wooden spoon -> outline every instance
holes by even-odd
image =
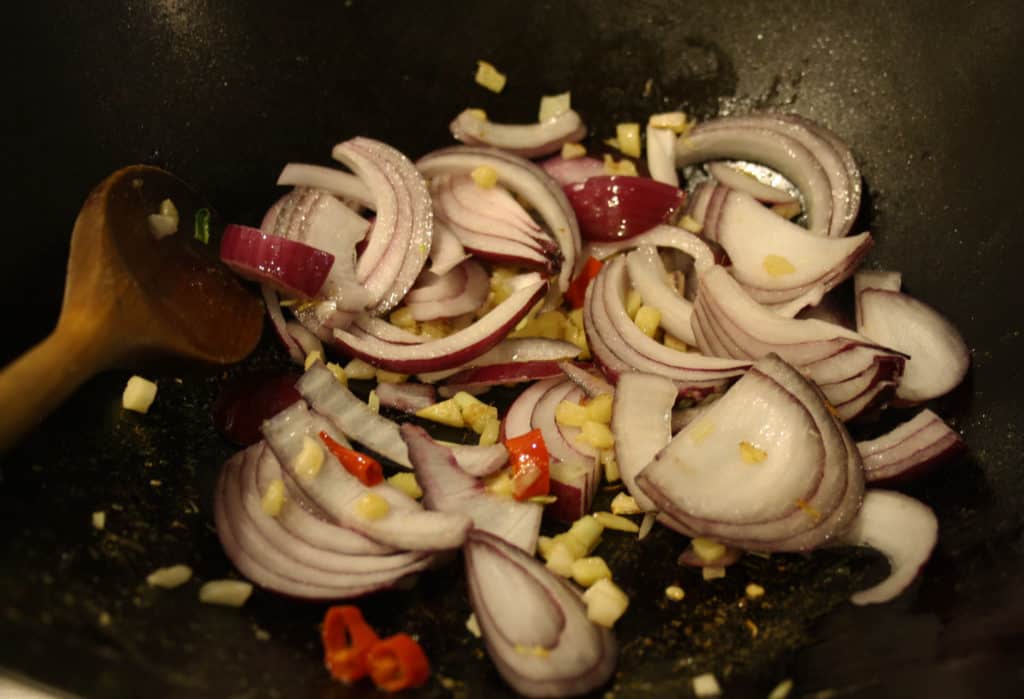
[[[91,192],[79,213],[73,229],[62,310],[53,333],[0,372],[0,452],[5,451],[74,392],[78,386],[98,372],[115,367],[130,367],[155,358],[178,357],[215,365],[238,362],[254,349],[262,331],[263,305],[219,261],[215,250],[195,239],[193,229],[196,212],[205,206],[200,197],[175,175],[155,167],[136,165],[112,173]],[[180,215],[178,232],[158,240],[151,231],[147,216],[158,212],[164,199],[171,199]]]

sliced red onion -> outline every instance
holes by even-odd
[[[658,225],[648,231],[627,240],[606,243],[590,244],[587,249],[590,255],[602,261],[622,251],[644,246],[667,247],[678,250],[693,258],[694,268],[699,274],[721,260],[707,240],[676,226]]]
[[[643,511],[654,511],[658,508],[636,484],[636,477],[672,439],[672,409],[677,399],[677,389],[673,382],[661,376],[639,373],[625,373],[619,379],[614,396],[611,428],[615,437],[615,453],[622,482]]]
[[[356,245],[365,238],[369,225],[367,221],[329,194],[321,190],[299,188],[281,198],[268,212],[261,225],[262,230],[327,252],[334,256],[335,260],[319,296],[334,302],[335,306],[344,311],[355,312],[361,311],[369,301],[369,296],[356,278]]]
[[[519,394],[509,407],[503,419],[501,432],[503,439],[519,436],[527,433],[534,429],[532,422],[533,414],[537,404],[551,388],[562,383],[564,379],[560,376],[534,383]]]
[[[425,511],[415,502],[385,482],[368,488],[351,474],[326,450],[323,466],[314,478],[308,479],[295,473],[295,460],[302,449],[304,439],[314,428],[305,404],[297,403],[264,423],[263,431],[265,438],[284,468],[302,489],[303,494],[344,527],[353,529],[378,542],[408,550],[443,550],[460,547],[473,523],[462,514]],[[388,513],[376,519],[368,519],[359,514],[355,504],[370,491],[384,498],[390,503],[405,502],[403,507],[392,506]]]
[[[857,302],[860,313],[858,330],[866,336],[909,355],[896,395],[901,400],[914,403],[930,400],[951,391],[963,380],[970,363],[970,353],[964,340],[955,326],[930,306],[906,294],[878,289],[865,289],[858,295]]]
[[[685,213],[691,218],[703,227],[705,221],[707,210],[710,200],[718,185],[714,180],[698,183],[688,198]]]
[[[550,456],[555,460],[583,463],[588,466],[596,465],[598,455],[596,449],[582,440],[581,428],[563,425],[554,420],[558,405],[564,401],[578,403],[584,394],[582,389],[563,377],[559,377],[559,382],[551,386],[535,405],[531,419],[531,429],[540,429]]]
[[[586,135],[586,128],[577,112],[571,109],[543,121],[531,124],[506,124],[491,122],[479,110],[467,109],[460,113],[450,124],[450,129],[455,139],[469,145],[491,146],[525,158],[534,158],[557,152],[566,142],[577,142]]]
[[[605,264],[588,290],[584,306],[584,323],[591,351],[610,380],[614,383],[623,371],[641,371],[666,377],[673,381],[681,395],[699,398],[722,389],[729,380],[743,373],[750,364],[746,362],[701,355],[695,352],[681,352],[665,346],[643,333],[625,311],[626,279],[625,258],[619,257]]]
[[[270,286],[290,296],[309,298],[316,296],[324,285],[335,259],[332,254],[298,242],[265,233],[258,229],[229,223],[225,228],[220,249],[220,259],[236,273],[244,278]]]
[[[451,451],[459,467],[469,475],[480,478],[494,474],[506,465],[508,461],[508,451],[502,443],[484,446],[480,445],[446,444]]]
[[[668,274],[656,248],[645,244],[626,256],[627,271],[633,287],[642,297],[644,304],[656,308],[661,314],[660,325],[675,337],[691,346],[696,346],[691,323],[693,311],[693,304],[681,295],[668,280]]]
[[[516,384],[562,376],[563,372],[558,361],[542,361],[528,362],[512,362],[505,364],[496,364],[467,369],[448,378],[438,391],[441,396],[450,397],[461,391],[477,394],[495,386]]]
[[[445,222],[435,216],[430,253],[430,272],[436,275],[443,275],[470,257],[455,234]]]
[[[519,281],[524,285],[484,316],[466,328],[443,338],[428,341],[415,345],[396,344],[370,336],[360,337],[340,328],[334,331],[335,342],[350,354],[378,367],[402,373],[432,372],[459,366],[491,349],[523,318],[532,306],[544,297],[547,283],[533,274]]]
[[[471,604],[481,629],[488,653],[502,677],[517,692],[529,697],[574,696],[587,693],[603,685],[612,676],[617,656],[617,647],[611,631],[590,622],[580,595],[573,587],[547,570],[541,562],[486,532],[472,531],[463,549]]]
[[[362,179],[373,195],[376,216],[365,248],[359,257],[356,270],[358,278],[370,294],[375,313],[383,313],[397,305],[415,281],[423,267],[431,247],[433,219],[430,196],[423,178],[409,160],[395,149],[381,142],[358,137],[334,146],[332,156],[349,167]]]
[[[909,587],[927,561],[937,542],[938,523],[933,511],[921,502],[898,492],[882,490],[867,490],[859,513],[849,530],[842,537],[842,543],[873,548],[887,557],[890,567],[889,576],[879,584],[851,596],[851,601],[858,605],[883,603],[892,600]]]
[[[296,383],[296,388],[315,410],[325,417],[348,437],[400,466],[412,468],[404,442],[400,438],[397,424],[374,411],[338,381],[322,363],[317,362],[312,365]]]
[[[289,333],[302,350],[304,357],[316,352],[319,352],[320,357],[324,357],[323,345],[319,338],[296,321],[287,321],[286,326],[287,332]]]
[[[363,314],[354,318],[349,331],[361,337],[372,337],[391,343],[405,345],[414,345],[421,344],[430,338],[418,335],[378,317]]]
[[[545,515],[555,520],[570,524],[589,513],[600,477],[600,466],[594,461],[556,461],[550,464],[549,483],[549,493],[557,498],[554,502],[546,506]]]
[[[843,420],[850,420],[884,400],[903,371],[904,356],[896,351],[878,346],[866,337],[841,327],[817,320],[803,320],[784,318],[757,304],[723,268],[715,267],[700,276],[694,318],[694,328],[700,351],[719,356],[756,359],[774,352],[798,368],[818,384]],[[869,382],[860,385],[860,393],[850,394],[851,382],[866,378]]]
[[[328,167],[298,163],[288,163],[278,177],[277,184],[311,188],[325,191],[342,199],[353,201],[366,208],[374,208],[374,197],[370,190],[360,178],[349,173]]]
[[[540,166],[557,182],[563,187],[585,181],[587,178],[606,174],[603,161],[588,156],[566,159],[558,154],[541,162]]]
[[[584,391],[591,398],[604,394],[614,394],[614,387],[601,377],[569,361],[561,361],[559,366],[566,376]]]
[[[936,414],[925,408],[913,418],[901,424],[889,432],[873,440],[858,442],[857,446],[863,460],[866,480],[870,483],[893,483],[903,481],[961,453],[966,446],[958,433],[951,428]]]
[[[758,361],[726,394],[711,405],[701,418],[682,429],[637,477],[636,482],[668,519],[681,524],[685,530],[738,548],[769,551],[805,551],[824,544],[849,525],[859,508],[863,490],[862,461],[846,430],[826,408],[815,386],[794,369],[773,355]]]
[[[568,342],[546,338],[507,338],[485,353],[467,362],[457,369],[419,374],[418,378],[422,381],[432,383],[445,379],[467,369],[507,365],[513,363],[533,363],[572,360],[580,354],[580,348]]]
[[[306,356],[303,352],[301,347],[289,331],[280,303],[278,292],[271,286],[267,284],[261,284],[261,291],[271,322],[276,334],[286,349],[292,361],[298,364],[303,364]]]
[[[456,317],[476,310],[481,307],[486,300],[490,290],[490,276],[479,262],[470,259],[450,271],[445,277],[456,277],[452,283],[453,288],[445,288],[448,284],[441,284],[421,290],[426,293],[417,294],[415,288],[406,296],[405,303],[415,321],[422,321]]]
[[[261,440],[260,427],[263,421],[302,398],[293,386],[298,378],[296,372],[255,372],[236,376],[223,384],[213,405],[212,416],[215,427],[229,441],[242,446],[248,446]]]
[[[424,492],[423,505],[433,510],[461,513],[472,519],[474,530],[489,532],[530,555],[534,553],[539,532],[543,508],[540,504],[516,500],[509,496],[500,496],[488,492],[482,481],[469,475],[459,467],[451,450],[433,440],[422,427],[406,424],[401,427],[401,435],[407,446],[417,474],[417,480]]]
[[[767,202],[777,204],[787,204],[797,202],[797,198],[786,191],[761,182],[747,173],[724,162],[712,162],[707,165],[708,174],[713,178],[730,189],[746,193],[761,202]]]
[[[816,155],[803,144],[790,136],[762,126],[737,125],[731,126],[726,118],[700,124],[676,142],[676,167],[719,159],[746,160],[764,164],[780,172],[800,189],[805,201],[809,230],[816,235],[829,236],[833,214],[833,192],[829,177]]]
[[[593,177],[565,188],[566,194],[575,212],[583,239],[604,242],[630,238],[672,219],[685,203],[685,191],[648,178],[616,175],[603,175]]]
[[[705,234],[720,243],[728,254],[732,264],[731,271],[756,301],[775,304],[789,301],[813,288],[818,291],[816,300],[850,276],[872,246],[871,234],[867,233],[845,238],[831,239],[813,235],[806,230],[771,212],[746,193],[730,190],[724,197],[714,231],[705,228]]]
[[[646,154],[648,169],[654,180],[673,187],[679,188],[679,178],[676,169],[675,153],[677,136],[672,130],[647,125],[646,130]]]
[[[424,176],[432,178],[447,174],[469,172],[481,165],[489,165],[497,171],[500,182],[528,202],[539,214],[558,244],[563,259],[558,279],[558,289],[564,293],[570,283],[581,245],[579,229],[573,210],[557,182],[539,167],[529,161],[496,149],[460,146],[432,152],[418,161],[417,165]]]
[[[897,292],[901,291],[902,285],[902,273],[897,271],[881,270],[860,270],[854,275],[855,297],[862,291],[869,289],[876,289]]]
[[[404,383],[379,383],[375,389],[381,405],[408,413],[413,414],[435,403],[436,399],[436,391],[434,387],[428,384],[403,382]]]
[[[721,555],[716,559],[709,561],[704,560],[697,552],[691,542],[678,557],[677,562],[680,565],[699,568],[710,567],[719,567],[724,568],[736,563],[742,558],[743,554],[741,550],[730,547],[725,547]]]

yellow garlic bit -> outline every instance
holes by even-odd
[[[767,451],[756,447],[748,441],[740,441],[739,446],[740,456],[745,463],[752,464],[762,463],[767,457]]]
[[[503,89],[506,83],[506,75],[498,71],[491,63],[482,60],[478,60],[475,78],[476,83],[495,93],[500,93]]]
[[[361,517],[368,520],[377,520],[387,515],[390,510],[390,506],[384,498],[377,494],[368,491],[357,500],[355,505],[357,514]]]
[[[785,276],[793,273],[797,270],[790,261],[785,257],[773,254],[769,254],[763,259],[762,264],[763,268],[770,276],[775,278]]]

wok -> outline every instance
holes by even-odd
[[[920,582],[891,605],[854,609],[845,598],[884,574],[885,564],[867,552],[840,551],[747,560],[739,573],[710,584],[673,563],[681,540],[662,529],[641,546],[629,537],[613,540],[605,554],[634,604],[616,628],[623,648],[612,688],[616,697],[688,696],[691,675],[713,670],[730,696],[764,696],[783,677],[795,680],[794,696],[1015,696],[1024,688],[1024,519],[1020,289],[1024,203],[1019,188],[1024,12],[1011,0],[950,5],[927,2],[576,2],[286,3],[140,0],[103,3],[16,3],[4,43],[13,52],[3,65],[4,238],[1,259],[4,363],[48,333],[59,308],[71,224],[87,192],[109,172],[132,161],[161,165],[195,184],[228,220],[254,224],[275,195],[275,176],[286,161],[327,162],[331,145],[354,134],[372,135],[415,157],[448,142],[447,120],[467,105],[484,107],[496,120],[530,121],[540,95],[572,88],[574,104],[600,138],[611,134],[615,122],[680,107],[702,118],[723,111],[790,110],[825,122],[851,144],[864,172],[867,194],[861,223],[878,238],[869,265],[902,269],[908,291],[939,308],[961,329],[972,349],[973,367],[966,383],[934,407],[961,430],[971,451],[906,490],[936,508],[941,524],[939,545]],[[118,403],[127,373],[96,377],[2,461],[0,473],[0,672],[86,696],[359,696],[368,691],[331,684],[320,663],[316,624],[324,608],[257,593],[240,611],[197,603],[196,582],[172,592],[147,588],[143,578],[155,567],[186,561],[202,581],[233,573],[213,534],[210,497],[215,471],[232,450],[212,429],[208,410],[225,375],[176,367],[159,369],[160,393],[149,415],[122,414]],[[433,659],[434,677],[422,696],[511,695],[463,625],[469,609],[458,564],[423,578],[413,590],[381,594],[361,604],[380,629],[418,633]],[[478,58],[489,59],[510,76],[505,92],[493,96],[471,80]],[[282,364],[285,359],[268,336],[244,369]],[[759,610],[740,603],[745,578],[769,589]],[[672,581],[687,589],[683,603],[668,602],[660,591]],[[106,531],[91,528],[90,514],[107,511]]]

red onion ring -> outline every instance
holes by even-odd
[[[925,408],[913,418],[901,424],[889,432],[873,440],[858,442],[857,447],[862,457],[866,480],[870,483],[892,483],[901,482],[961,453],[966,447],[959,434],[951,428],[936,414]]]
[[[786,191],[764,183],[725,162],[715,161],[706,165],[709,175],[714,179],[730,189],[748,194],[760,202],[767,202],[777,204],[790,204],[798,201],[798,199]]]
[[[672,409],[677,399],[677,391],[674,383],[666,378],[650,374],[628,373],[621,376],[615,390],[611,426],[615,439],[615,453],[622,481],[641,509],[648,512],[657,510],[656,504],[636,485],[636,477],[672,439]]]
[[[445,277],[445,281],[439,285],[418,290],[414,287],[406,296],[404,302],[415,321],[423,321],[454,317],[475,311],[484,304],[490,291],[490,276],[478,261],[470,259],[450,271]]]
[[[430,254],[431,265],[430,272],[436,275],[444,275],[456,266],[470,257],[463,247],[459,239],[448,225],[435,215]]]
[[[575,158],[566,159],[558,154],[541,162],[540,165],[545,171],[550,176],[563,187],[581,182],[591,177],[607,174],[602,161],[595,158],[586,156]]]
[[[428,384],[402,382],[404,383],[379,383],[375,390],[380,401],[380,405],[402,411],[410,414],[414,414],[436,402],[436,391],[434,387]]]
[[[614,387],[602,378],[569,361],[561,361],[558,365],[566,376],[583,390],[591,398],[604,394],[614,394]]]
[[[504,364],[495,364],[463,370],[447,379],[445,383],[437,390],[442,397],[450,397],[461,391],[478,394],[494,386],[515,384],[561,376],[563,375],[560,362],[548,360],[532,362],[512,362]]]
[[[672,130],[647,125],[646,130],[646,156],[648,169],[653,180],[675,187],[679,187],[679,178],[676,169],[675,151],[677,136]]]
[[[571,360],[576,358],[580,352],[580,348],[568,342],[546,338],[506,338],[485,353],[467,362],[455,369],[418,374],[418,378],[422,381],[433,383],[448,378],[468,369],[492,366],[502,366],[514,363],[532,363]]]
[[[311,188],[325,191],[344,200],[353,201],[366,208],[374,208],[374,196],[359,177],[333,168],[299,163],[287,163],[278,177],[277,184]]]
[[[328,277],[335,262],[334,255],[300,242],[265,233],[259,229],[229,223],[225,229],[220,248],[220,260],[240,276],[272,287],[293,297],[314,298],[320,291]]]
[[[505,124],[492,122],[480,116],[480,110],[468,109],[460,113],[450,124],[451,133],[455,139],[471,146],[478,145],[494,147],[524,158],[534,158],[557,152],[566,142],[577,142],[586,135],[586,128],[579,114],[571,109],[538,123],[526,124]]]

